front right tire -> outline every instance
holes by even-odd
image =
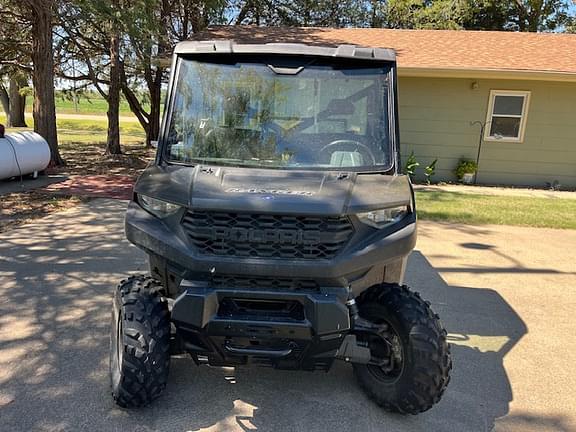
[[[446,339],[447,334],[440,322],[438,315],[433,313],[428,302],[423,301],[418,293],[410,291],[407,287],[393,284],[381,284],[368,289],[356,299],[361,318],[382,329],[378,334],[359,334],[358,339],[370,348],[372,358],[383,360],[378,364],[353,364],[354,372],[360,386],[370,398],[382,407],[390,411],[406,414],[416,414],[426,411],[439,401],[449,383],[452,364],[449,346]]]
[[[162,286],[157,280],[146,276],[133,276],[121,282],[114,295],[110,343],[110,375],[113,400],[120,406],[126,408],[141,407],[147,405],[159,396],[166,386],[170,361],[170,319],[167,301],[161,296]]]

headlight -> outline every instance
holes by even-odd
[[[405,206],[400,206],[398,207],[386,208],[364,213],[358,213],[357,215],[361,222],[376,228],[380,229],[395,223],[402,219],[408,212],[408,208]]]
[[[138,200],[142,207],[149,212],[158,217],[162,218],[170,215],[178,211],[181,207],[181,206],[157,199],[153,198],[143,195],[138,195]]]

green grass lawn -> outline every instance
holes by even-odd
[[[58,137],[60,143],[88,143],[97,144],[106,142],[107,124],[107,120],[104,116],[102,120],[84,119],[57,119]],[[131,144],[145,141],[145,132],[137,121],[122,121],[121,119],[120,124],[121,144]],[[8,132],[15,132],[28,130],[32,130],[33,126],[33,120],[27,117],[27,123],[30,128],[20,128],[8,129]],[[0,123],[6,120],[4,115],[0,114]]]
[[[425,220],[471,224],[489,224],[557,228],[576,229],[576,199],[503,196],[437,191],[416,191],[416,205],[419,218]]]
[[[57,120],[58,134],[60,142],[64,143],[69,142],[92,143],[105,143],[107,138],[107,119],[101,120],[67,119]],[[126,122],[120,121],[120,127],[121,143],[124,144],[142,142],[145,140],[145,133],[138,122]]]
[[[70,100],[59,97],[55,97],[56,109],[57,113],[81,114],[106,115],[108,108],[108,104],[101,96],[93,94],[88,98],[82,98],[79,100],[77,105],[78,111],[75,110],[74,103]],[[131,110],[126,100],[122,99],[120,105],[120,115],[131,115]],[[32,109],[31,104],[27,108],[30,112]]]
[[[96,93],[90,93],[78,100],[77,111],[73,101],[63,97],[57,93],[55,99],[56,109],[57,113],[75,114],[106,115],[108,107],[106,100]],[[120,116],[133,115],[126,100],[122,96],[120,104]],[[32,107],[33,97],[27,97],[26,102],[26,111],[30,113],[32,112]],[[149,109],[149,105],[145,105],[145,109]]]
[[[56,111],[58,113],[73,114],[79,114],[100,115],[105,116],[108,108],[107,102],[97,93],[90,93],[85,96],[79,98],[77,106],[75,108],[73,101],[61,96],[57,90],[55,99]],[[120,104],[120,116],[133,115],[126,100],[122,96]],[[29,95],[26,99],[26,112],[31,114],[32,110],[33,98]],[[145,104],[145,109],[149,110],[149,104]]]

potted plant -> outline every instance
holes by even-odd
[[[477,171],[477,164],[475,161],[462,158],[459,162],[454,172],[460,182],[467,184],[472,184],[474,180],[474,177]]]

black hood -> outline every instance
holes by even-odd
[[[136,184],[135,192],[196,209],[265,213],[324,215],[342,215],[399,205],[408,205],[412,199],[409,182],[406,176],[325,171],[300,171],[208,166],[198,165],[194,167],[176,166],[158,166],[152,165],[146,169]]]

